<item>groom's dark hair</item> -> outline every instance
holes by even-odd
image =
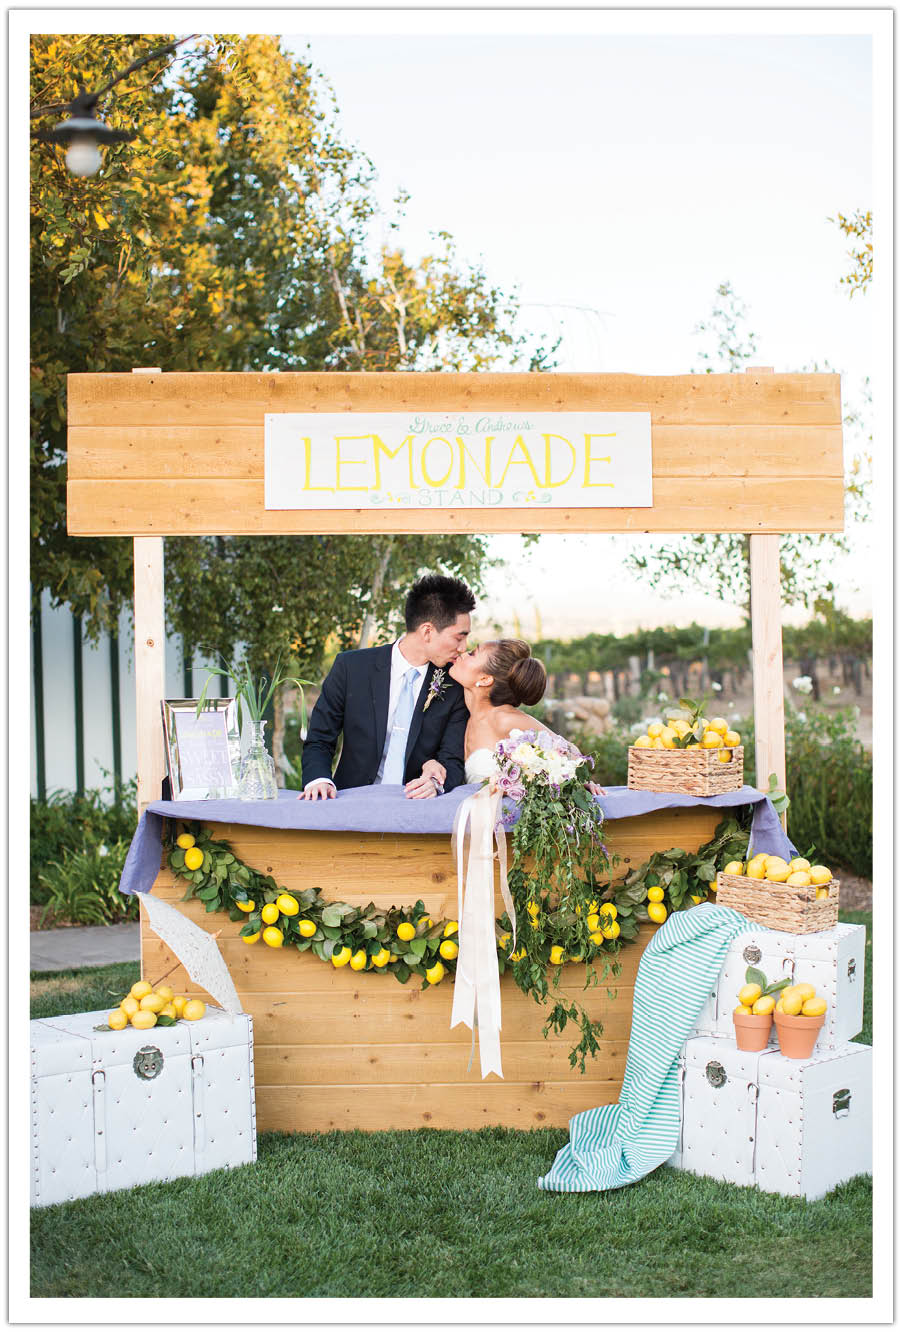
[[[469,587],[461,580],[443,575],[431,574],[421,578],[409,589],[404,608],[406,631],[412,632],[425,622],[431,623],[440,631],[454,623],[459,615],[471,613],[475,606],[475,598]]]

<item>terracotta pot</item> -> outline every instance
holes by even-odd
[[[811,1057],[819,1032],[824,1024],[825,1014],[816,1017],[799,1015],[793,1016],[783,1013],[775,1013],[774,1017],[781,1053],[788,1058],[799,1059],[807,1059]]]
[[[772,1014],[760,1015],[745,1015],[734,1013],[733,1018],[735,1029],[735,1037],[737,1048],[746,1052],[761,1052],[767,1048],[773,1019]]]

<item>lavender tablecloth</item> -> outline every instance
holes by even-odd
[[[394,834],[451,834],[457,807],[465,797],[479,788],[475,785],[462,786],[444,796],[426,800],[405,799],[400,786],[373,786],[343,790],[335,800],[310,802],[298,800],[295,791],[280,791],[276,801],[246,802],[236,800],[156,801],[143,813],[128,852],[120,883],[120,892],[130,895],[149,891],[160,869],[163,821],[167,818],[208,823],[228,823],[304,831],[357,832]],[[633,791],[625,787],[610,787],[599,802],[607,819],[616,820],[636,816],[667,808],[702,806],[721,809],[753,804],[752,838],[754,849],[787,856],[798,854],[785,834],[769,798],[749,785],[738,790],[706,799],[680,794]]]

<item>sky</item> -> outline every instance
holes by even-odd
[[[311,60],[333,87],[344,135],[369,155],[379,173],[378,194],[386,210],[401,187],[411,195],[397,237],[413,256],[428,251],[430,233],[441,228],[454,235],[462,258],[483,264],[489,279],[519,294],[524,328],[549,340],[561,331],[558,370],[665,374],[701,370],[696,324],[709,315],[718,284],[728,280],[745,304],[759,347],[752,363],[784,371],[827,367],[841,372],[845,409],[860,402],[872,350],[872,302],[839,286],[849,244],[829,218],[873,205],[871,37],[859,36],[382,35],[285,36],[286,46]],[[622,632],[643,625],[705,620],[711,624],[737,624],[738,609],[689,592],[674,605],[628,575],[621,563],[633,537],[543,537],[536,552],[523,552],[516,538],[493,538],[493,550],[510,561],[505,571],[490,578],[483,612],[504,627],[564,635],[599,629]],[[852,530],[854,555],[836,562],[839,603],[856,615],[871,613],[871,539],[867,531]],[[848,455],[862,443],[847,432]]]

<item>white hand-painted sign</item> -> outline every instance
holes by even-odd
[[[366,413],[267,413],[265,417],[265,506],[266,510],[416,508],[652,507],[650,413],[636,412],[530,412]]]

